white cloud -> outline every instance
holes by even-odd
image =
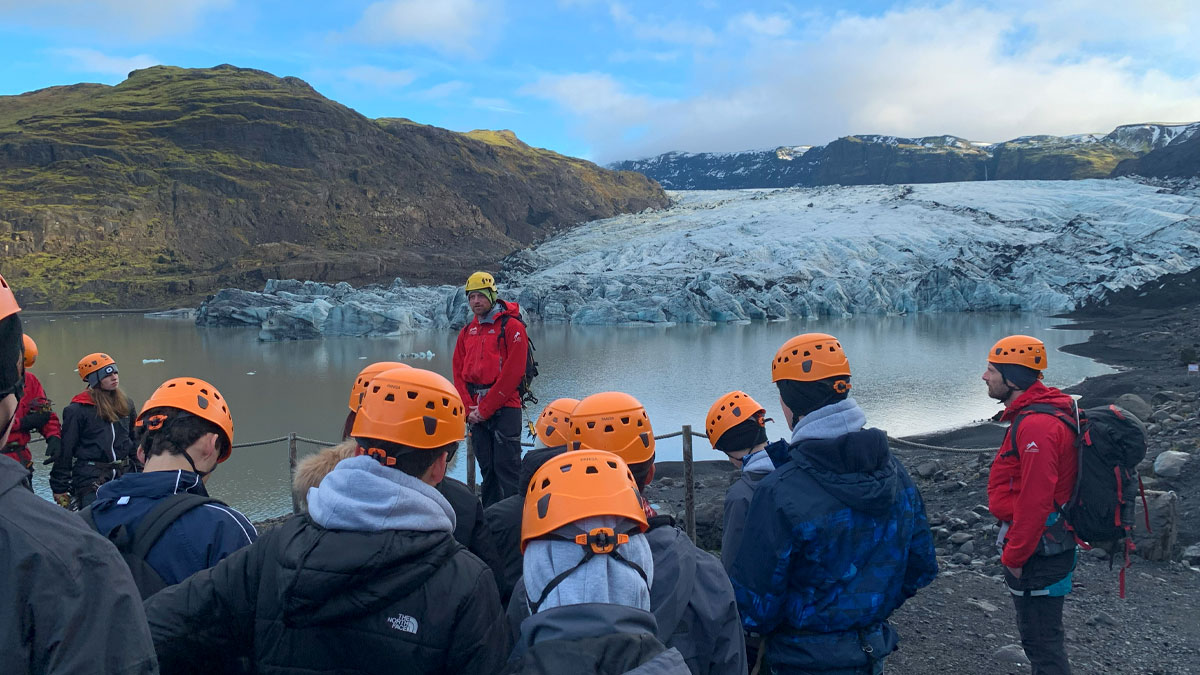
[[[784,16],[776,14],[761,16],[753,12],[747,12],[734,17],[730,22],[730,29],[736,31],[747,31],[758,34],[773,37],[783,36],[792,30],[792,21]]]
[[[717,43],[717,35],[709,26],[676,19],[666,20],[656,16],[642,18],[636,17],[624,3],[614,2],[610,4],[610,16],[617,25],[630,31],[634,37],[640,40],[666,42],[666,43],[701,47],[712,46]]]
[[[411,70],[392,70],[370,65],[361,65],[348,68],[342,72],[342,76],[349,81],[382,89],[397,89],[408,85],[418,77],[417,73]]]
[[[508,101],[502,98],[474,97],[471,101],[472,106],[490,111],[511,114],[521,114],[521,111],[517,109]]]
[[[1067,11],[1038,15],[1031,3],[995,11],[957,4],[896,10],[870,17],[842,14],[799,29],[806,39],[765,38],[752,42],[747,52],[724,61],[719,73],[698,73],[697,94],[675,101],[634,94],[618,80],[599,72],[543,77],[522,92],[552,100],[576,117],[581,131],[602,161],[654,154],[670,150],[727,151],[787,144],[824,143],[848,133],[878,133],[911,136],[951,133],[975,140],[996,141],[1027,134],[1105,132],[1120,124],[1148,121],[1193,121],[1200,118],[1200,76],[1194,68],[1182,74],[1158,67],[1147,67],[1133,50],[1121,54],[1120,45],[1129,43],[1120,18],[1128,15],[1132,34],[1200,44],[1200,21],[1190,20],[1198,9],[1148,20],[1140,7],[1111,5],[1091,31],[1067,27],[1081,16]],[[1086,49],[1079,45],[1105,43],[1109,50]],[[1067,0],[1068,9],[1082,0]]]
[[[122,38],[145,39],[168,35],[186,33],[197,27],[206,13],[231,6],[234,0],[0,0],[0,16],[7,22],[40,27],[60,27],[85,28],[104,38]]]
[[[70,68],[75,71],[125,77],[132,71],[160,64],[161,62],[153,57],[145,54],[128,57],[119,57],[108,55],[93,49],[75,48],[55,49],[53,53],[66,57],[71,61]]]
[[[490,43],[499,17],[498,8],[486,0],[386,0],[369,5],[352,33],[367,42],[382,44],[417,44],[429,46],[444,52],[477,55]]]
[[[630,50],[617,50],[610,55],[608,60],[613,63],[648,62],[668,63],[678,61],[681,55],[679,51]]]
[[[470,88],[466,82],[455,80],[451,80],[430,87],[414,94],[412,97],[423,100],[437,100],[444,99],[463,92]]]

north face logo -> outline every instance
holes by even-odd
[[[396,630],[416,634],[418,629],[418,623],[416,619],[407,615],[401,614],[396,617],[391,617],[387,619],[391,627]]]
[[[1025,446],[1025,452],[1029,453],[1036,452],[1040,450],[1036,443],[1032,441]]]

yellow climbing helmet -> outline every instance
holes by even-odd
[[[493,276],[489,273],[481,271],[477,271],[470,275],[464,287],[465,292],[469,295],[471,292],[476,291],[490,290],[493,295],[498,292]]]

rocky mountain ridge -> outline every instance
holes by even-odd
[[[637,173],[608,171],[590,162],[527,146],[508,131],[454,132],[398,118],[372,120],[321,95],[300,79],[224,65],[203,70],[160,66],[135,71],[119,85],[79,84],[0,98],[0,267],[29,308],[144,307],[191,304],[221,287],[260,287],[267,278],[299,278],[366,283],[399,277],[428,283],[448,281],[559,230],[581,222],[668,205],[660,186]]]
[[[951,135],[911,138],[877,135],[845,136],[822,146],[783,146],[773,149],[726,153],[666,153],[655,157],[612,163],[610,168],[639,172],[660,182],[665,188],[684,190],[794,187],[801,186],[921,183],[997,180],[1055,180],[1097,178],[1134,174],[1157,177],[1200,176],[1200,141],[1188,143],[1200,138],[1200,122],[1188,124],[1136,124],[1120,126],[1107,134],[1081,134],[1066,136],[1026,136],[998,143],[979,143]]]

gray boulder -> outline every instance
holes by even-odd
[[[1176,493],[1172,491],[1167,492],[1147,490],[1145,494],[1150,516],[1150,531],[1145,530],[1146,518],[1141,498],[1135,499],[1135,506],[1133,536],[1137,554],[1147,560],[1158,561],[1171,560],[1177,543],[1179,523],[1179,499]]]
[[[1175,478],[1179,476],[1190,458],[1189,453],[1168,450],[1163,452],[1156,457],[1153,467],[1155,475],[1165,478]]]
[[[1154,411],[1152,407],[1141,397],[1135,394],[1128,393],[1120,396],[1116,399],[1115,404],[1119,407],[1129,412],[1142,421],[1149,421]]]

